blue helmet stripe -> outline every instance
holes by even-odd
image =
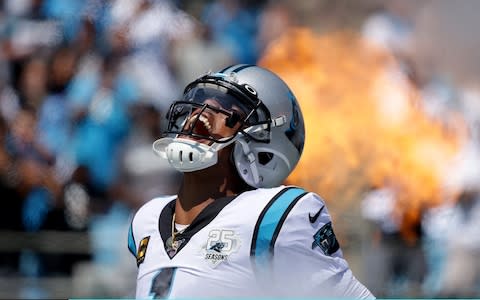
[[[228,66],[217,73],[226,73],[224,72],[235,65],[231,65],[229,66]]]
[[[232,65],[225,68],[218,72],[219,73],[236,73],[244,69],[255,66],[256,65],[248,64],[243,64],[239,65]],[[232,68],[233,67],[235,67],[236,68],[232,70],[228,70]]]
[[[250,67],[251,67],[255,66],[251,64],[244,64],[246,65],[242,65],[231,71],[231,72],[236,73],[237,73],[242,70]]]

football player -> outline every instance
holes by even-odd
[[[136,297],[140,298],[239,297],[328,297],[375,298],[355,277],[343,256],[334,232],[330,216],[322,198],[299,187],[281,185],[299,161],[304,144],[304,122],[298,102],[289,87],[273,72],[254,65],[234,65],[217,72],[207,74],[187,85],[182,98],[172,104],[168,112],[165,136],[154,142],[153,150],[184,175],[177,195],[158,197],[146,203],[134,216],[129,234],[128,247],[136,259],[138,270]]]

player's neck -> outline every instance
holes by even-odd
[[[185,173],[178,193],[178,197],[175,209],[176,217],[176,222],[180,224],[190,224],[201,211],[208,205],[216,199],[223,197],[235,195],[243,191],[243,187],[239,183],[238,176],[233,176],[231,171],[226,172],[215,167],[197,172]]]

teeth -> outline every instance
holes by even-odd
[[[203,122],[206,128],[210,130],[211,128],[211,126],[207,118],[202,115],[200,115],[199,120]]]
[[[198,118],[199,122],[200,120],[208,130],[212,130],[210,129],[212,128],[208,120],[205,116],[201,115]],[[190,118],[191,119],[192,119],[196,117],[196,115],[195,115]]]

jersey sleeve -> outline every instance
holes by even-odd
[[[159,216],[160,212],[167,203],[175,198],[174,196],[166,196],[152,199],[143,205],[134,215],[131,221],[128,233],[128,241],[127,245],[130,252],[136,259],[137,266],[142,263],[144,258],[150,237],[153,233],[157,231]]]
[[[340,246],[334,232],[334,227],[326,205],[322,198],[314,193],[305,193],[300,189],[295,193],[291,192],[290,200],[284,200],[287,204],[277,212],[278,217],[274,220],[273,233],[270,238],[268,251],[253,258],[257,269],[268,281],[272,281],[273,287],[281,296],[300,297],[374,298],[367,288],[355,278],[343,256]],[[269,216],[269,211],[264,215]],[[274,203],[269,207],[275,207]]]
[[[132,217],[128,233],[128,247],[129,251],[137,261],[137,267],[138,265],[138,256],[140,245],[144,235],[143,232],[145,228],[142,226],[143,220],[142,220],[145,209],[146,206],[150,206],[148,204],[141,207]]]

